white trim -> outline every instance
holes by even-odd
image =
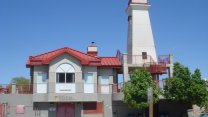
[[[66,63],[59,65],[57,69],[56,68],[56,73],[74,73],[75,71],[74,67],[70,64]]]

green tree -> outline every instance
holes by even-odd
[[[147,101],[147,89],[150,87],[154,88],[153,89],[153,97],[154,103],[158,102],[159,100],[159,96],[161,93],[161,92],[155,81],[153,79],[150,73],[145,70],[135,69],[130,75],[131,80],[129,82],[125,83],[124,88],[124,103],[125,103],[130,107],[136,109],[142,109],[144,113],[144,109],[148,107],[149,105]]]
[[[173,76],[177,78],[188,79],[186,78],[191,78],[191,74],[190,70],[186,67],[182,65],[178,62],[174,63],[174,65],[173,72],[174,70],[173,75]]]
[[[201,79],[201,74],[200,69],[197,68],[194,72],[194,74],[192,74],[192,78],[197,79]]]
[[[24,77],[16,77],[12,78],[12,79],[10,83],[16,83],[16,87],[18,90],[18,92],[23,94],[26,93],[30,93],[31,91],[31,85],[29,84],[30,82],[30,80]],[[9,87],[9,91],[11,92],[11,84]]]
[[[179,63],[175,63],[174,66],[174,77],[166,80],[166,84],[164,87],[164,95],[167,99],[171,99],[172,100],[182,102],[189,105],[193,105],[195,104],[201,107],[206,106],[208,95],[207,86],[205,81],[201,79],[201,74],[199,69],[196,69],[194,73],[192,75],[188,68],[184,66]]]
[[[24,77],[16,77],[12,78],[12,79],[10,83],[23,84],[29,84],[30,82],[30,80]]]

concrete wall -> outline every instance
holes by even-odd
[[[113,108],[113,117],[128,117],[128,114],[133,113],[134,113],[136,112],[132,109],[131,109],[125,104],[121,101],[113,101],[113,106],[112,104]]]
[[[33,106],[32,95],[14,94],[3,94],[5,95],[0,95],[0,103],[8,103],[9,109],[8,107],[9,111],[8,109],[9,114],[8,112],[7,117],[35,117],[35,112],[33,110]],[[25,105],[25,114],[16,114],[16,106],[19,105]],[[43,114],[47,114],[47,112],[46,111],[42,111]]]
[[[54,103],[48,102],[34,102],[33,104],[32,97],[34,95],[11,94],[3,94],[5,95],[0,95],[0,103],[8,103],[9,107],[7,117],[56,117],[56,113],[57,107],[56,109],[57,102],[52,102]],[[75,104],[75,117],[112,117],[112,107],[111,96],[109,95],[100,95],[99,98],[100,101],[104,102],[104,113],[98,114],[83,114],[83,103],[81,102],[74,102]],[[16,114],[16,106],[18,105],[25,105],[25,113],[23,114]],[[66,101],[62,103],[68,103],[70,102]]]
[[[103,102],[104,106],[103,104],[104,107],[103,110],[104,108],[103,117],[113,117],[113,113],[112,108],[113,110],[112,101],[112,95],[110,94],[100,94],[98,98],[98,99],[99,102]]]
[[[114,74],[113,69],[98,69],[98,76],[109,76],[110,84],[113,84],[114,79],[113,78]],[[100,80],[102,79],[98,78],[98,83],[100,84],[101,83]]]
[[[79,60],[68,54],[63,54],[59,56],[51,61],[49,67],[49,72],[56,72],[56,68],[57,69],[59,65],[66,63],[71,64],[74,68],[76,72],[81,72],[82,68],[82,66]]]
[[[84,75],[86,73],[92,73],[94,78],[94,83],[97,83],[97,70],[98,72],[97,67],[91,66],[85,66],[83,67],[83,71]]]

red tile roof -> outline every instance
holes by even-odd
[[[103,57],[93,56],[76,50],[66,47],[64,48],[63,48],[52,51],[38,55],[34,56],[30,56],[29,59],[26,64],[27,67],[38,65],[47,65],[51,62],[50,61],[59,56],[65,53],[66,53],[74,57],[80,61],[82,65],[96,66],[103,67],[108,67],[119,68],[121,67],[121,63],[117,57]]]
[[[105,67],[112,66],[116,66],[114,67],[118,66],[117,67],[121,66],[121,63],[117,57],[100,57],[101,61],[101,66],[107,66]]]

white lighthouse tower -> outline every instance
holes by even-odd
[[[148,0],[130,0],[129,3],[127,11],[128,17],[128,23],[129,21],[128,28],[128,35],[127,48],[128,58],[128,62],[134,64],[143,64],[146,62],[157,62],[157,58],[155,46],[153,37],[151,25],[149,15],[148,9],[150,6],[147,1]]]

